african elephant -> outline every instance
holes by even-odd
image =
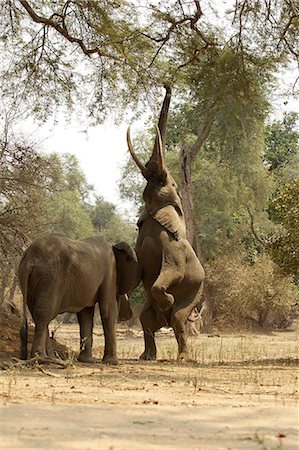
[[[116,348],[116,327],[119,311],[121,311],[121,320],[129,319],[131,315],[126,293],[130,293],[138,282],[138,264],[136,254],[132,247],[124,241],[113,246],[100,237],[93,237],[80,240],[74,240],[59,234],[50,234],[35,240],[25,252],[19,266],[18,275],[23,296],[24,314],[24,323],[21,329],[21,359],[27,359],[27,338],[26,303],[28,306],[35,324],[35,332],[31,353],[33,357],[37,352],[41,357],[54,357],[48,330],[48,325],[59,313],[72,312],[77,314],[80,330],[80,348],[79,361],[88,362],[96,362],[92,355],[92,342],[93,320],[95,304],[99,304],[105,341],[103,362],[117,365]]]
[[[145,207],[138,222],[139,233],[136,245],[136,251],[141,270],[143,284],[147,295],[147,300],[141,313],[140,318],[144,333],[145,349],[140,358],[147,360],[156,359],[155,332],[164,326],[170,325],[174,330],[178,345],[178,359],[184,359],[188,356],[186,336],[186,323],[189,315],[195,306],[199,303],[204,279],[204,271],[192,247],[186,238],[186,230],[182,203],[176,183],[165,165],[164,154],[167,118],[171,94],[171,90],[167,86],[166,94],[161,111],[154,148],[150,159],[145,165],[139,160],[133,148],[130,136],[130,127],[128,128],[127,137],[128,147],[132,157],[147,182],[143,195]]]

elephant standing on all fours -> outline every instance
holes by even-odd
[[[135,252],[131,246],[125,242],[121,242],[115,245],[110,244],[100,237],[95,237],[78,240],[74,240],[59,234],[51,234],[35,240],[25,252],[19,266],[18,276],[23,296],[24,312],[24,321],[21,331],[21,359],[27,359],[27,331],[26,308],[27,304],[35,324],[35,333],[31,352],[32,356],[39,355],[44,358],[53,358],[54,354],[48,328],[50,322],[59,314],[65,312],[72,312],[77,314],[80,330],[80,353],[78,359],[84,362],[97,362],[92,356],[92,343],[93,321],[95,306],[98,302],[104,334],[105,344],[103,362],[111,364],[117,364],[116,346],[116,331],[118,315],[121,314],[123,320],[128,320],[132,314],[126,294],[131,292],[139,284],[139,271],[137,258]]]

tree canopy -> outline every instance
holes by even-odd
[[[274,260],[281,268],[284,273],[290,274],[298,277],[299,273],[299,247],[298,243],[299,237],[299,180],[298,178],[280,188],[271,202],[269,207],[271,216],[274,221],[282,226],[274,239],[270,248]]]
[[[127,1],[101,0],[95,1],[67,0],[2,0],[0,9],[1,21],[2,68],[1,77],[3,95],[19,102],[24,100],[38,117],[45,119],[62,100],[65,106],[71,108],[80,100],[80,105],[85,104],[91,121],[100,122],[114,109],[120,116],[128,105],[134,106],[139,100],[139,106],[156,98],[157,90],[166,80],[176,85],[184,80],[186,68],[197,66],[203,55],[226,50],[227,44],[237,48],[241,59],[243,54],[250,55],[252,63],[263,62],[265,72],[277,65],[298,59],[298,6],[295,1],[259,2],[248,0],[239,0],[227,6],[221,2],[207,2],[203,5],[199,0],[187,1],[172,0],[167,2],[158,1],[148,2],[141,0]]]
[[[243,258],[247,283],[257,268],[253,266],[259,258],[269,276],[269,285],[276,273],[273,261],[291,276],[298,274],[297,238],[298,170],[298,143],[297,114],[291,113],[280,119],[271,120],[274,96],[280,72],[298,64],[299,6],[294,0],[261,1],[243,0],[224,2],[192,0],[148,1],[142,0],[2,0],[0,7],[1,55],[0,75],[2,115],[7,120],[29,114],[45,122],[56,109],[62,109],[67,116],[76,111],[77,117],[85,116],[87,125],[101,123],[111,114],[118,121],[127,113],[138,116],[146,109],[152,112],[148,134],[141,132],[137,142],[144,155],[151,148],[150,135],[157,117],[163,85],[172,85],[173,93],[167,147],[167,161],[181,187],[189,239],[205,262],[216,267],[228,258]],[[55,230],[77,238],[100,231],[109,241],[118,238],[134,242],[135,230],[117,213],[115,206],[105,200],[89,186],[74,156],[43,155],[25,140],[19,142],[4,132],[1,147],[1,165],[0,220],[3,227],[0,236],[0,247],[3,254],[9,254],[14,245],[20,251],[24,242],[43,231]],[[142,182],[129,161],[123,171],[122,194],[139,202]],[[272,260],[259,254],[264,251],[253,230],[253,218],[258,220],[256,224],[271,245],[266,246]],[[298,92],[298,77],[289,85],[283,85],[284,95],[296,96]]]

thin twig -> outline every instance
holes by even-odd
[[[49,357],[45,357],[37,356],[38,357],[33,357],[29,359],[25,360],[21,360],[17,358],[14,357],[12,358],[15,363],[16,366],[22,366],[38,364],[47,364],[51,363],[59,365],[63,367],[67,367],[69,364],[61,359]]]

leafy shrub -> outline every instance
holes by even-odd
[[[284,273],[299,277],[299,248],[298,244],[299,238],[299,178],[285,185],[276,193],[269,206],[269,215],[274,222],[281,225],[281,229],[278,231],[277,235],[272,237],[272,242],[269,246],[269,252],[274,261],[281,266]]]
[[[207,278],[209,282],[214,313],[217,321],[224,324],[239,325],[257,324],[262,327],[276,326],[283,327],[288,326],[292,308],[298,300],[298,294],[293,287],[291,278],[284,276],[277,270],[277,266],[273,263],[268,255],[262,255],[258,257],[253,265],[247,265],[244,255],[237,253],[216,258],[213,262],[207,269]]]

